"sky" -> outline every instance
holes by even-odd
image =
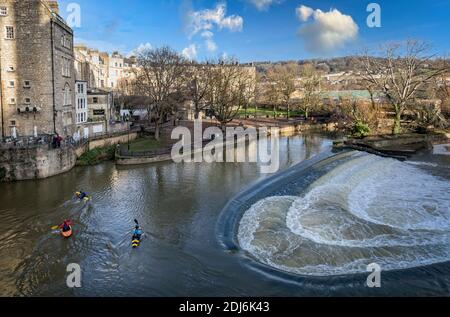
[[[74,25],[75,41],[106,52],[118,51],[126,55],[133,54],[144,48],[159,47],[167,45],[183,54],[188,58],[200,60],[227,56],[236,58],[243,62],[297,60],[313,58],[325,58],[358,54],[365,48],[374,50],[384,43],[413,39],[423,40],[432,44],[434,52],[441,55],[450,53],[450,0],[333,0],[132,0],[60,0],[60,14],[73,25],[75,13],[73,4],[78,5],[80,14],[80,25]],[[380,19],[371,22],[381,22],[380,27],[368,27],[367,19],[374,9],[368,12],[367,8],[370,3],[376,3],[375,13],[380,12]]]

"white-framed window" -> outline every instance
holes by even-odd
[[[12,26],[5,26],[5,39],[13,40],[15,37],[14,27]]]
[[[31,104],[31,98],[25,98],[25,104]]]
[[[1,6],[0,9],[0,16],[7,16],[8,14],[8,8],[5,6]]]
[[[30,88],[31,86],[31,81],[27,80],[24,81],[24,86],[22,87],[26,88]]]
[[[8,88],[14,88],[15,86],[15,81],[14,80],[10,80],[9,82],[8,80]]]
[[[84,85],[82,83],[78,83],[80,84],[77,84],[78,93],[80,94],[84,94]]]
[[[16,99],[14,98],[10,98],[9,101],[10,106],[11,105],[15,105],[16,103]]]

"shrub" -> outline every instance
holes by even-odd
[[[352,133],[353,136],[359,138],[367,137],[370,133],[370,127],[366,124],[362,122],[357,122],[354,127]]]

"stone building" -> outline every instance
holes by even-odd
[[[136,59],[132,57],[130,58],[126,58],[117,52],[115,52],[110,55],[104,52],[99,52],[98,50],[89,48],[82,44],[76,44],[74,49],[75,53],[75,61],[76,79],[88,82],[89,88],[96,88],[110,90],[116,90],[120,89],[120,82],[131,78],[134,74],[133,70],[136,66]]]
[[[58,14],[59,10],[57,1],[31,0],[0,0],[0,108],[1,134],[2,138],[14,136],[29,136],[37,134],[49,134],[58,133],[63,136],[73,135],[75,128],[75,115],[74,92],[75,78],[73,68],[74,63],[73,46],[73,31]]]

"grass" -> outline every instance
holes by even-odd
[[[77,164],[79,166],[89,166],[98,164],[105,161],[114,160],[115,156],[115,146],[108,146],[110,147],[101,148],[97,148],[92,150],[85,153],[79,158],[78,157]]]
[[[130,143],[130,151],[133,152],[144,152],[162,148],[166,147],[168,145],[163,141],[159,140],[159,141],[151,137],[143,137],[145,138],[140,138],[135,140]]]

